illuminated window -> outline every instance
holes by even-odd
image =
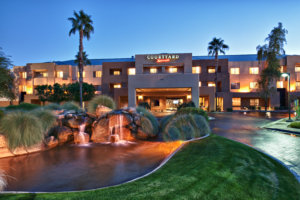
[[[240,74],[240,68],[231,68],[231,69],[230,73],[233,74]]]
[[[200,80],[199,82],[199,86],[200,88],[202,84]]]
[[[27,77],[27,72],[20,72],[20,77],[26,79]]]
[[[157,68],[150,68],[150,73],[157,73]]]
[[[86,76],[86,74],[84,70],[82,74],[83,78],[87,77]],[[79,79],[79,73],[78,71],[77,76]]]
[[[136,73],[136,69],[134,68],[128,68],[128,75],[135,75]]]
[[[259,68],[257,67],[249,67],[249,74],[259,74]]]
[[[119,82],[118,84],[114,84],[113,87],[116,88],[121,88],[121,84]]]
[[[277,88],[283,88],[283,81],[277,81]]]
[[[250,82],[250,89],[258,89],[258,82]]]
[[[102,71],[95,71],[94,70],[93,75],[94,78],[98,78],[102,77]]]
[[[214,66],[209,66],[208,68],[207,66],[208,73],[215,73],[216,71]]]
[[[208,82],[208,87],[215,87],[215,82]]]
[[[177,73],[177,68],[175,67],[171,67],[173,68],[169,68],[169,73]]]
[[[240,89],[240,83],[231,83],[231,89]]]
[[[241,98],[232,98],[232,106],[241,106]]]
[[[201,67],[199,66],[194,66],[196,67],[192,67],[192,73],[195,74],[200,74],[201,72]]]
[[[259,99],[250,99],[250,106],[259,106]]]
[[[300,72],[300,66],[298,65],[296,65],[295,68],[295,72]]]
[[[63,78],[63,71],[57,71],[57,78]]]
[[[283,73],[285,72],[285,66],[280,66],[280,72]]]
[[[48,72],[42,72],[41,74],[43,75],[41,76],[45,78],[48,77]]]
[[[300,87],[300,81],[296,81],[296,87]]]
[[[119,70],[115,70],[113,73],[113,75],[120,75],[121,74]]]

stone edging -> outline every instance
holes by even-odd
[[[186,144],[192,141],[199,140],[203,139],[209,136],[211,134],[207,134],[207,135],[197,138],[192,139],[185,141],[173,152],[162,161],[159,166],[158,166],[154,169],[146,174],[145,174],[141,176],[130,180],[125,182],[120,183],[115,185],[102,187],[93,189],[83,190],[68,191],[52,192],[37,192],[19,191],[1,191],[0,194],[12,194],[31,193],[60,193],[79,192],[93,191],[97,190],[104,189],[111,187],[115,187],[128,183],[133,182],[140,179],[148,176],[152,174],[164,166],[179,150]]]

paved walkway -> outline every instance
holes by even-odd
[[[290,133],[300,135],[300,129],[299,129],[288,127],[289,126],[291,122],[287,122],[285,121],[289,118],[283,118],[285,119],[280,119],[276,121],[269,123],[268,123],[260,127],[263,128],[264,128],[272,130],[276,130],[278,131]]]

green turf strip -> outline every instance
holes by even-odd
[[[200,141],[191,142],[182,148],[169,162],[156,172],[149,176],[133,182],[114,187],[92,191],[82,192],[32,194],[2,195],[0,198],[5,200],[16,199],[94,199],[181,199],[200,199],[204,200],[213,199],[244,200],[251,199],[264,200],[262,199],[295,200],[300,199],[300,184],[290,172],[282,165],[263,154],[244,145],[216,135],[213,135]]]

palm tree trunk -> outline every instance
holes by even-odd
[[[82,57],[83,51],[83,30],[80,30],[80,37],[79,54],[79,61],[78,65],[79,69],[79,77],[80,99],[80,107],[83,108],[83,97],[82,92],[83,94],[82,90],[83,80],[83,55]]]
[[[218,107],[218,103],[217,92],[217,78],[218,64],[218,52],[216,52],[215,59],[216,63],[215,76],[215,95],[216,107],[215,111],[217,111]]]

